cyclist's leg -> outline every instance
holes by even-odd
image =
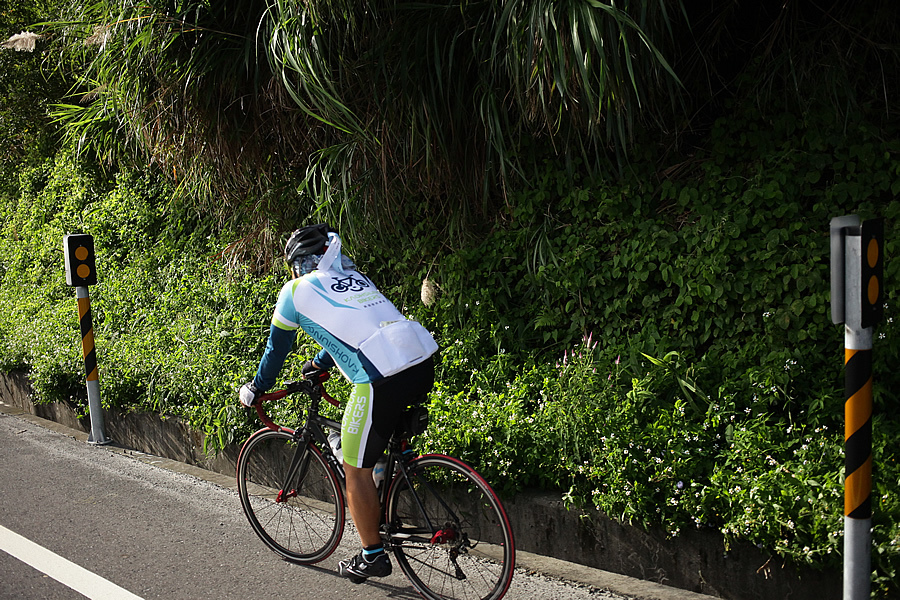
[[[434,360],[429,359],[392,376],[369,383],[359,383],[354,385],[342,419],[341,443],[345,462],[352,467],[369,469],[375,466],[385,449],[397,426],[404,409],[412,404],[421,403],[434,384]]]
[[[380,543],[379,523],[380,519],[379,501],[371,473],[378,456],[383,451],[380,436],[373,435],[372,423],[375,406],[374,398],[375,386],[369,383],[361,383],[354,386],[343,416],[341,445],[343,453],[347,488],[348,503],[352,517],[359,533],[363,547]]]
[[[343,415],[341,429],[341,445],[345,463],[357,468],[373,467],[377,459],[376,452],[383,452],[383,447],[378,448],[383,442],[386,446],[386,440],[381,440],[373,426],[373,420],[376,410],[376,405],[374,398],[376,391],[374,383],[355,383],[353,387]]]
[[[358,468],[345,463],[344,467],[346,479],[348,506],[363,547],[375,545],[381,542],[380,529],[380,514],[381,514],[377,492],[372,476],[372,468]]]
[[[378,559],[386,564],[383,569],[373,569],[372,575],[380,575],[390,573],[390,563],[382,553],[380,529],[381,521],[381,511],[376,488],[371,476],[372,469],[386,448],[404,408],[411,402],[429,391],[433,384],[434,373],[433,362],[430,358],[424,362],[389,377],[367,384],[355,384],[345,410],[342,422],[342,448],[344,456],[348,503],[352,517],[359,533],[364,549],[360,556],[341,563],[341,573],[354,578],[366,577],[362,556],[371,556],[372,551],[378,551]],[[354,568],[361,565],[361,569]]]
[[[376,404],[374,398],[375,386],[371,384],[355,384],[343,416],[342,425],[342,445],[348,504],[351,515],[358,531],[363,549],[360,554],[339,563],[339,570],[342,575],[359,582],[370,576],[386,576],[392,571],[391,564],[383,549],[380,532],[381,512],[375,484],[372,477],[372,470],[387,443],[374,430],[372,425]]]

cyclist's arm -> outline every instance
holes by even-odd
[[[265,352],[260,362],[257,373],[254,379],[254,384],[259,391],[267,391],[274,385],[287,356],[291,350],[297,331],[283,329],[273,324],[270,329],[270,333]]]
[[[288,282],[280,292],[271,323],[270,333],[265,351],[259,365],[257,373],[254,379],[254,384],[259,391],[266,391],[274,385],[287,356],[291,351],[297,332],[298,326],[296,312],[292,302],[294,286],[293,282]]]

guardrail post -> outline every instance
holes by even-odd
[[[91,426],[91,431],[88,438],[89,444],[104,445],[112,442],[105,436],[102,404],[100,397],[98,366],[94,338],[88,286],[97,283],[96,275],[93,238],[86,234],[70,234],[65,236],[63,241],[67,284],[75,287],[82,340],[82,347],[85,366],[87,392]]]
[[[860,224],[857,216],[834,218],[831,223],[832,293],[832,321],[845,324],[845,475],[843,600],[863,600],[870,598],[871,584],[872,468],[872,364],[873,326],[883,315],[883,220],[877,219]]]

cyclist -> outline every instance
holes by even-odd
[[[303,376],[309,377],[336,366],[353,385],[348,403],[343,413],[341,438],[349,511],[358,531],[363,548],[360,553],[339,563],[340,574],[359,582],[371,576],[382,577],[392,573],[391,563],[383,547],[380,534],[380,506],[371,471],[385,449],[401,412],[405,407],[420,401],[433,385],[434,371],[432,355],[437,351],[437,343],[420,323],[406,319],[376,288],[341,251],[341,238],[324,223],[298,229],[292,233],[285,247],[285,259],[293,277],[281,289],[272,320],[269,338],[255,377],[240,388],[239,395],[244,406],[252,406],[261,394],[272,387],[293,344],[298,327],[322,345],[322,350],[302,367]]]

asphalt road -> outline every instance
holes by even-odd
[[[244,518],[236,492],[214,483],[152,464],[166,462],[108,446],[93,446],[73,437],[41,426],[23,418],[0,414],[0,546],[0,598],[71,599],[85,596],[41,571],[55,573],[47,561],[64,563],[62,579],[67,570],[80,573],[89,597],[102,597],[106,579],[110,597],[164,598],[168,599],[289,597],[321,600],[359,598],[419,598],[400,572],[379,581],[356,586],[335,574],[337,560],[358,550],[354,530],[348,527],[342,548],[318,567],[302,567],[282,561],[259,542]],[[569,582],[519,569],[507,598],[590,599],[627,599],[583,584]],[[37,569],[10,555],[30,547]]]
[[[86,443],[86,434],[26,414],[0,402],[0,598],[64,600],[82,598],[125,600],[164,598],[169,600],[214,598],[218,600],[286,597],[321,600],[365,598],[419,599],[400,571],[386,578],[356,586],[336,574],[337,561],[358,551],[355,530],[348,523],[342,545],[332,557],[310,568],[283,561],[259,542],[243,515],[232,478],[116,446],[96,446]],[[516,574],[506,599],[563,600],[706,600],[710,597],[519,551]]]

